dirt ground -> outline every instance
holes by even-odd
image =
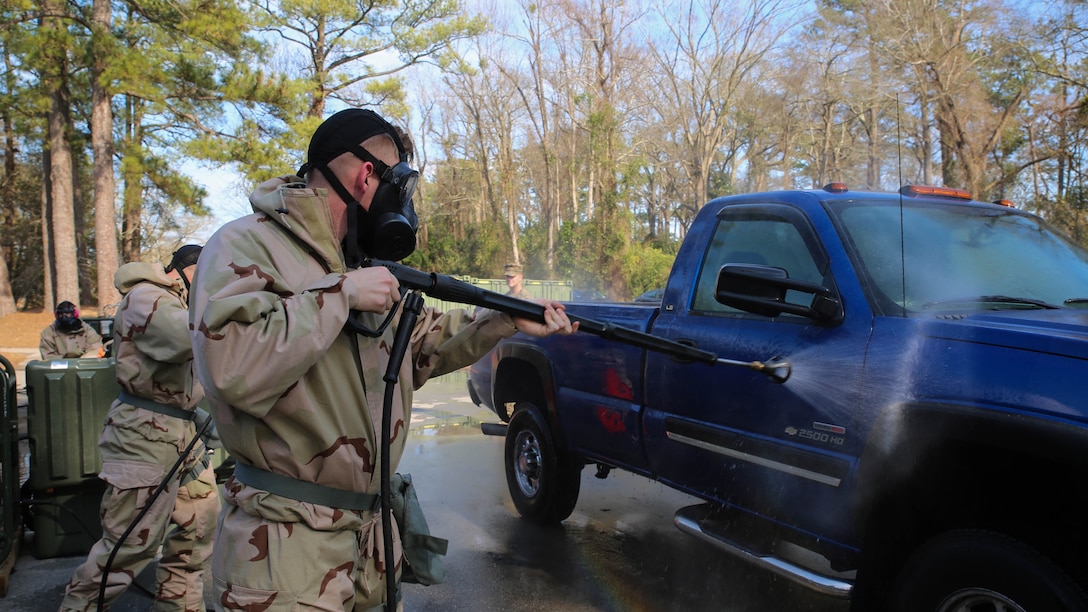
[[[31,310],[19,312],[0,318],[0,347],[7,348],[18,348],[37,349],[41,332],[45,327],[53,322],[54,316],[51,311]],[[80,307],[80,316],[96,316],[96,310],[92,307]]]

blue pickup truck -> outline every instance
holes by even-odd
[[[585,333],[540,339],[519,335],[505,341],[470,370],[469,389],[474,402],[494,410],[502,423],[487,424],[484,431],[504,435],[508,489],[522,518],[542,524],[563,521],[576,506],[584,466],[595,466],[598,478],[617,468],[642,475],[704,500],[675,514],[678,529],[822,593],[849,598],[852,611],[941,611],[998,610],[1040,612],[1088,609],[1088,254],[1034,216],[1008,206],[979,202],[958,190],[906,186],[897,193],[855,192],[833,183],[821,190],[762,193],[716,198],[700,210],[678,254],[660,304],[570,303],[570,314],[691,346],[723,359],[710,363]],[[737,364],[778,364],[774,372]]]

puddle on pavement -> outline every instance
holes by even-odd
[[[483,435],[480,426],[482,422],[497,422],[498,418],[485,408],[478,407],[472,403],[467,390],[467,370],[460,370],[430,380],[414,394],[412,415],[409,437],[417,439],[433,437]]]

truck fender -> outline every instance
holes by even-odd
[[[859,467],[854,513],[864,569],[859,577],[886,584],[912,549],[931,536],[955,528],[981,528],[997,530],[1030,543],[1050,555],[1068,570],[1070,552],[1063,549],[1070,542],[1083,542],[1088,538],[1078,513],[1084,510],[1088,494],[1071,484],[1088,476],[1088,429],[1055,418],[1025,411],[1013,412],[1005,407],[917,402],[893,405],[882,413],[871,431]]]
[[[557,383],[549,354],[536,345],[509,341],[499,345],[495,351],[491,392],[496,408],[518,402],[527,401],[539,408],[547,421],[558,444],[566,446],[565,441],[560,433],[557,405]],[[504,421],[508,421],[513,412],[508,408]]]

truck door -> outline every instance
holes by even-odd
[[[792,362],[792,375],[783,385],[753,370],[734,366],[682,363],[664,354],[648,354],[645,427],[648,461],[661,478],[699,495],[793,524],[824,513],[813,511],[813,504],[828,504],[828,512],[843,512],[857,452],[863,441],[854,437],[853,418],[872,319],[864,300],[844,300],[845,322],[832,325],[785,313],[773,318],[740,311],[716,302],[714,289],[719,269],[725,263],[762,264],[786,269],[789,277],[831,287],[836,299],[842,299],[833,259],[853,291],[857,287],[845,257],[830,258],[828,248],[841,253],[841,244],[823,245],[811,219],[795,207],[783,204],[723,206],[707,241],[701,264],[688,275],[692,286],[676,304],[665,303],[652,331],[656,335],[694,344],[721,357],[746,361],[784,357]],[[789,293],[786,301],[808,305],[811,295]],[[826,234],[833,231],[825,216]],[[845,523],[831,518],[829,526]]]

